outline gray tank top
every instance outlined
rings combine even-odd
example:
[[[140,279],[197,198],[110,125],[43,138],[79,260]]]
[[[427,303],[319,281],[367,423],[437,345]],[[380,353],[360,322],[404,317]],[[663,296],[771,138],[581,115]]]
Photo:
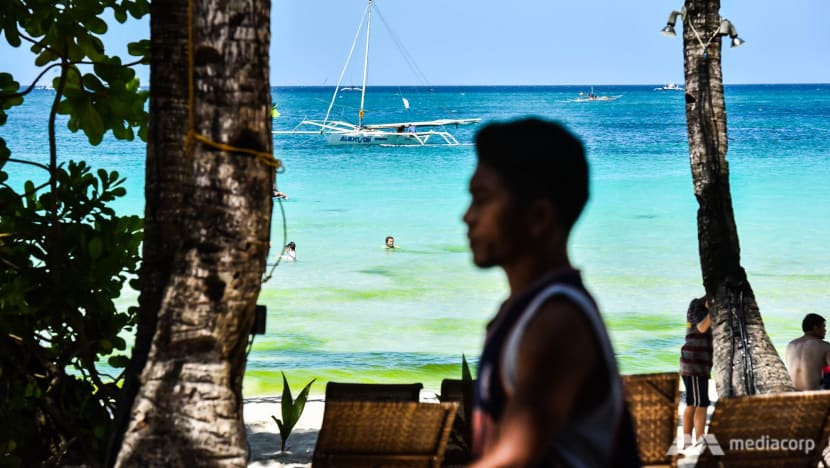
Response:
[[[616,361],[606,330],[598,311],[591,300],[581,290],[569,285],[558,283],[544,288],[532,301],[523,312],[507,339],[501,363],[501,379],[508,395],[513,393],[516,380],[516,366],[519,344],[527,325],[541,305],[553,296],[564,296],[578,306],[588,320],[600,347],[600,358],[605,364],[610,385],[607,398],[598,406],[586,414],[574,415],[553,442],[553,451],[565,466],[578,467],[605,467],[611,465],[617,431],[623,412],[624,400],[621,382],[618,376]]]

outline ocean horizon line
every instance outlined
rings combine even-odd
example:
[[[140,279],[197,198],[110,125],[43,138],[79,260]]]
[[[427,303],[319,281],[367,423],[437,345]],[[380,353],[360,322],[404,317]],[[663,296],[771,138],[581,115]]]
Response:
[[[634,89],[646,87],[657,87],[672,83],[683,84],[682,80],[661,82],[633,84],[590,83],[584,84],[378,84],[368,85],[367,88],[378,89],[443,89],[447,90],[454,89],[491,89],[495,90],[516,89],[526,89],[537,90],[587,88],[593,87],[600,88],[607,88]],[[792,82],[788,83],[724,83],[724,88],[739,87],[783,87],[824,86],[830,86],[830,82]],[[272,90],[333,90],[335,85],[317,85],[297,84],[293,85],[279,84],[272,84],[268,87]],[[26,88],[31,87],[38,90],[55,90],[51,85],[32,83],[24,86]],[[358,85],[340,85],[341,90],[345,88],[360,88]],[[138,89],[149,90],[150,86],[142,84]]]
[[[367,85],[367,87],[385,89],[410,88],[482,88],[505,89],[527,88],[534,89],[553,89],[557,88],[594,87],[635,88],[658,86],[664,85],[670,82],[656,82],[652,83],[630,84],[589,83],[585,84],[439,84],[423,84],[419,85],[413,84],[402,85],[394,84],[379,84]],[[830,82],[822,83],[802,82],[793,82],[791,83],[724,83],[724,87],[780,87],[803,86],[830,86]],[[270,89],[334,89],[334,85],[272,85]],[[351,88],[360,86],[348,84],[339,86],[342,88]],[[682,83],[680,80],[673,83]]]

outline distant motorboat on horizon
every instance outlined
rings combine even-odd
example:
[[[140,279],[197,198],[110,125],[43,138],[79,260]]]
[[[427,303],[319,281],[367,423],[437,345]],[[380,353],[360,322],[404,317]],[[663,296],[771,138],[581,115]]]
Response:
[[[670,82],[661,87],[655,87],[654,90],[659,91],[683,91],[684,89],[683,87],[678,85],[674,82]]]
[[[623,96],[621,95],[596,95],[592,86],[591,91],[586,93],[582,92],[579,92],[579,96],[571,102],[607,102],[614,101]]]

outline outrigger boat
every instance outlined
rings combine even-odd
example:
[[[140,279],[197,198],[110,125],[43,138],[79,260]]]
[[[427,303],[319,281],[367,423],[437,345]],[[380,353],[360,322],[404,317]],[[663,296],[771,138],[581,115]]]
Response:
[[[312,120],[304,119],[294,130],[286,132],[275,131],[274,133],[298,133],[305,134],[318,133],[323,135],[328,145],[388,145],[392,146],[403,145],[409,146],[416,145],[459,145],[458,140],[444,128],[448,126],[455,126],[472,124],[480,122],[481,118],[453,119],[442,119],[423,121],[410,121],[395,123],[365,123],[364,118],[364,107],[367,78],[373,0],[369,0],[362,18],[345,64],[341,73],[324,120]],[[342,90],[341,83],[348,67],[364,23],[366,27],[366,39],[360,105],[357,124],[338,120],[329,120],[338,92]],[[297,130],[304,127],[318,127],[315,131]],[[407,99],[403,98],[404,107],[409,108]]]
[[[616,95],[612,96],[608,95],[598,95],[594,93],[593,87],[591,87],[591,91],[587,93],[580,92],[579,97],[573,100],[575,102],[597,102],[614,101],[623,96],[621,95]]]
[[[455,137],[447,131],[433,129],[437,127],[444,127],[448,125],[464,125],[476,123],[481,119],[439,119],[439,120],[398,123],[374,124],[365,124],[361,126],[341,121],[325,121],[305,120],[300,124],[320,127],[320,131],[326,138],[327,144],[332,145],[367,144],[394,145],[425,145],[429,144],[450,145],[458,145],[459,143]]]
[[[678,85],[674,82],[670,82],[665,85],[661,87],[657,87],[653,89],[655,90],[660,91],[683,91],[684,89],[683,87]]]

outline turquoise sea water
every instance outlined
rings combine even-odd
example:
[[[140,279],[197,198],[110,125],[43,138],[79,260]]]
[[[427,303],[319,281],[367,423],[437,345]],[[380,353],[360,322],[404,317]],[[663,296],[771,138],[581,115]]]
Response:
[[[280,264],[263,288],[259,302],[268,306],[267,335],[257,337],[249,358],[244,387],[248,395],[273,394],[281,390],[280,370],[285,372],[294,387],[316,377],[318,391],[326,381],[421,381],[428,390],[437,390],[441,378],[459,376],[462,352],[475,364],[486,323],[508,292],[500,270],[479,271],[471,263],[461,216],[468,202],[466,184],[474,166],[474,149],[469,143],[477,126],[450,129],[464,145],[456,147],[331,147],[314,135],[275,135],[275,152],[287,169],[278,178],[279,189],[290,196],[284,203],[288,240],[297,243],[297,262]],[[614,102],[571,102],[584,87],[513,87],[379,88],[367,94],[367,122],[476,117],[491,120],[531,114],[561,120],[585,141],[592,170],[592,198],[572,237],[571,256],[601,306],[624,373],[675,370],[683,333],[685,308],[690,298],[702,293],[696,234],[696,203],[692,193],[682,92],[656,91],[651,86],[595,87],[596,94],[623,95]],[[830,85],[738,85],[726,87],[732,192],[743,260],[773,343],[780,349],[800,333],[800,321],[807,312],[827,313],[830,302],[830,251],[826,243],[830,228]],[[117,205],[123,212],[143,213],[144,144],[106,141],[99,147],[89,147],[84,136],[68,132],[63,121],[59,130],[61,160],[86,158],[96,167],[116,168],[127,177],[128,196]],[[47,161],[45,111],[52,96],[49,91],[36,91],[0,131],[16,157]],[[274,88],[271,94],[281,113],[273,128],[288,131],[304,117],[323,118],[332,88]],[[332,114],[355,120],[359,93],[343,93]],[[268,260],[274,262],[283,238],[281,212],[275,207],[272,235],[275,251]],[[11,169],[15,183],[44,176],[28,166],[15,165]],[[394,235],[401,248],[391,252],[381,248],[386,235]],[[123,307],[136,301],[135,292],[124,292]],[[403,110],[401,94],[411,102],[411,110]]]

